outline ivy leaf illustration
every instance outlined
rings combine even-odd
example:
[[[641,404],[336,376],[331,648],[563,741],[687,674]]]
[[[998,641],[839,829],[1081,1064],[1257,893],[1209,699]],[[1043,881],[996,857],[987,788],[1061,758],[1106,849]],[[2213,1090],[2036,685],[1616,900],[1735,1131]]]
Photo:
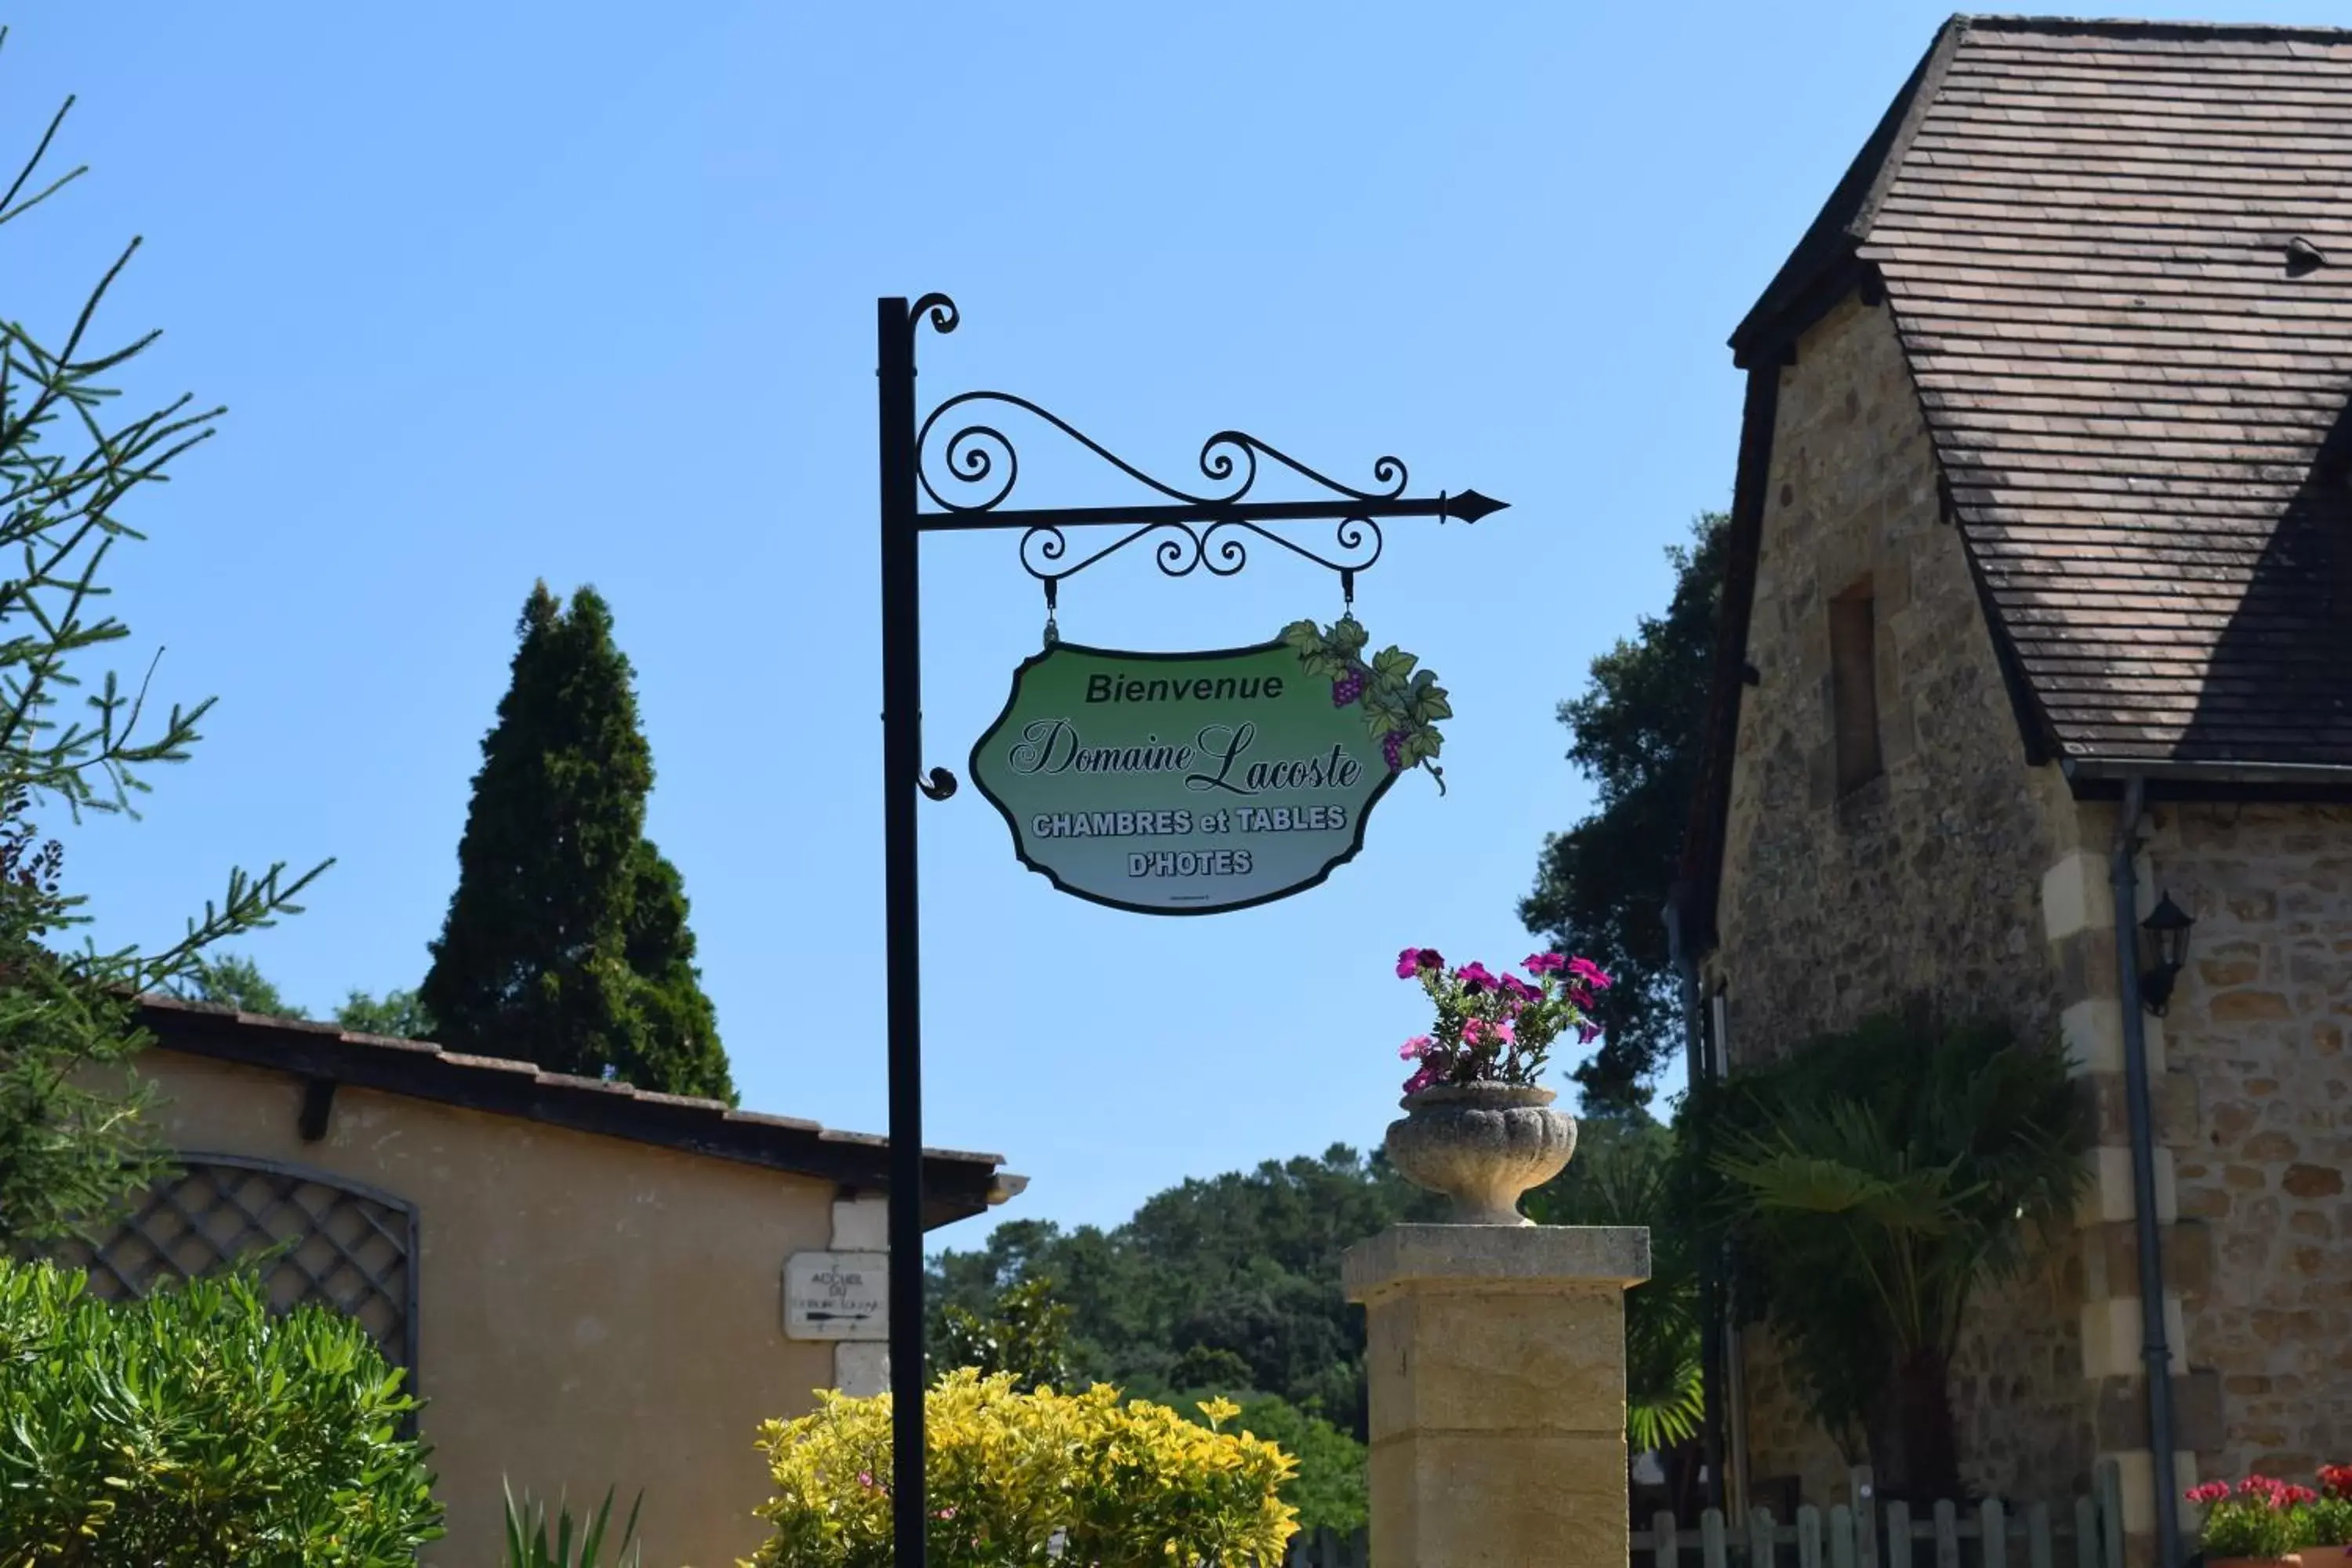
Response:
[[[1351,658],[1360,655],[1368,641],[1368,634],[1362,625],[1350,617],[1344,617],[1330,629],[1328,640],[1332,647]]]
[[[1326,642],[1320,629],[1313,620],[1302,619],[1284,626],[1280,637],[1281,641],[1306,655],[1320,649]]]
[[[1417,662],[1416,657],[1405,652],[1392,645],[1374,657],[1372,668],[1384,677],[1402,681],[1412,672]]]
[[[1424,724],[1453,717],[1453,712],[1443,688],[1432,688],[1413,700],[1410,707],[1410,715],[1415,721]]]

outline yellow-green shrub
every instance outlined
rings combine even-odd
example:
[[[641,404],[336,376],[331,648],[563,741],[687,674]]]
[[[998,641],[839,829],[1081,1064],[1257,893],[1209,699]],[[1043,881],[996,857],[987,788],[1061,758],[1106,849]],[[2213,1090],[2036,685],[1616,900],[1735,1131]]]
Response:
[[[1089,1568],[1175,1568],[1207,1562],[1234,1568],[1277,1564],[1295,1525],[1294,1510],[1276,1495],[1295,1465],[1276,1446],[1248,1435],[1201,1426],[1162,1405],[1121,1403],[1118,1391],[1103,1385],[1079,1394],[1018,1392],[1010,1376],[983,1377],[969,1369],[948,1375],[927,1394],[929,1561],[940,1568],[993,1568],[1048,1561],[1051,1543],[1061,1537],[1060,1563]],[[777,1495],[758,1511],[776,1531],[754,1560],[758,1568],[887,1568],[891,1560],[890,1395],[859,1399],[827,1394],[812,1415],[763,1426],[759,1443],[771,1466]],[[1202,1407],[1215,1424],[1230,1421],[1237,1407],[1215,1401]]]

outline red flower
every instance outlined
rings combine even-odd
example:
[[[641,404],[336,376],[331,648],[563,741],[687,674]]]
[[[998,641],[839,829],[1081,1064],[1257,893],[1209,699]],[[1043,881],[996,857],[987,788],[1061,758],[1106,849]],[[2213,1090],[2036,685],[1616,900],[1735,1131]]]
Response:
[[[2270,1510],[2280,1511],[2317,1500],[2317,1494],[2305,1488],[2292,1485],[2273,1478],[2252,1474],[2241,1481],[2236,1489],[2236,1495],[2242,1499],[2256,1502]]]

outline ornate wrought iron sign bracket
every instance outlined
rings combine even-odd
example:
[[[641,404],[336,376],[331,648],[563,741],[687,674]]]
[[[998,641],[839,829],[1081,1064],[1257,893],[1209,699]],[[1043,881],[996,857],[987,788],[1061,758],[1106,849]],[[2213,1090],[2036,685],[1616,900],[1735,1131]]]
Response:
[[[923,533],[1017,529],[1021,565],[1044,586],[1050,628],[1061,582],[1141,542],[1162,574],[1233,576],[1246,567],[1252,544],[1263,542],[1338,574],[1350,601],[1355,575],[1380,560],[1384,521],[1416,517],[1474,523],[1506,505],[1472,490],[1412,497],[1406,465],[1391,455],[1375,459],[1370,488],[1347,486],[1245,431],[1219,430],[1201,447],[1198,480],[1181,487],[1151,476],[1040,405],[1011,394],[978,390],[950,396],[917,422],[915,341],[926,322],[942,335],[957,330],[961,313],[948,296],[877,300],[886,866],[887,995],[890,1142],[888,1330],[894,1384],[910,1396],[925,1385],[918,845],[917,798],[945,799],[958,789],[953,773],[921,765],[919,545]],[[1144,489],[1137,503],[1055,508],[1017,505],[1022,464],[1005,415],[1035,420]],[[919,1396],[894,1402],[893,1465],[894,1558],[898,1568],[921,1568],[925,1561],[924,1412]],[[1299,500],[1261,499],[1259,481],[1288,478],[1311,493]],[[1329,544],[1308,544],[1296,531],[1302,524],[1331,524]]]
[[[1229,577],[1246,567],[1251,541],[1264,541],[1350,580],[1381,558],[1383,520],[1424,517],[1474,523],[1507,505],[1474,491],[1409,497],[1407,466],[1394,456],[1380,456],[1372,465],[1373,489],[1359,489],[1330,478],[1250,433],[1227,428],[1207,437],[1197,458],[1204,487],[1191,489],[1160,479],[1118,455],[1054,412],[1026,398],[997,391],[969,391],[943,400],[923,420],[913,439],[917,484],[932,507],[918,514],[919,532],[1019,529],[1021,564],[1049,588],[1143,540],[1153,541],[1152,558],[1164,575],[1185,576],[1197,570]],[[1008,410],[1034,419],[1160,499],[1155,501],[1082,507],[1015,507],[1021,475],[1019,452],[1001,418]],[[955,331],[961,318],[952,300],[935,293],[915,302],[905,329],[912,335],[926,319],[941,334]],[[1259,479],[1286,472],[1321,493],[1302,500],[1258,499]],[[1329,553],[1276,530],[1308,521],[1335,524]],[[1072,557],[1068,532],[1091,529],[1115,529],[1117,537]]]

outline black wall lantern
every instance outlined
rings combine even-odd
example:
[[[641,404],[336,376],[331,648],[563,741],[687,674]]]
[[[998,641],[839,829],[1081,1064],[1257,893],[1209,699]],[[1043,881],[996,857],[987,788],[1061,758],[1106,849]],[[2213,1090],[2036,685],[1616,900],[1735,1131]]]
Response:
[[[2140,922],[2143,971],[2140,977],[2140,992],[2144,1006],[2151,1015],[2163,1016],[2178,977],[2183,969],[2194,921],[2172,900],[2167,890],[2149,915]]]

